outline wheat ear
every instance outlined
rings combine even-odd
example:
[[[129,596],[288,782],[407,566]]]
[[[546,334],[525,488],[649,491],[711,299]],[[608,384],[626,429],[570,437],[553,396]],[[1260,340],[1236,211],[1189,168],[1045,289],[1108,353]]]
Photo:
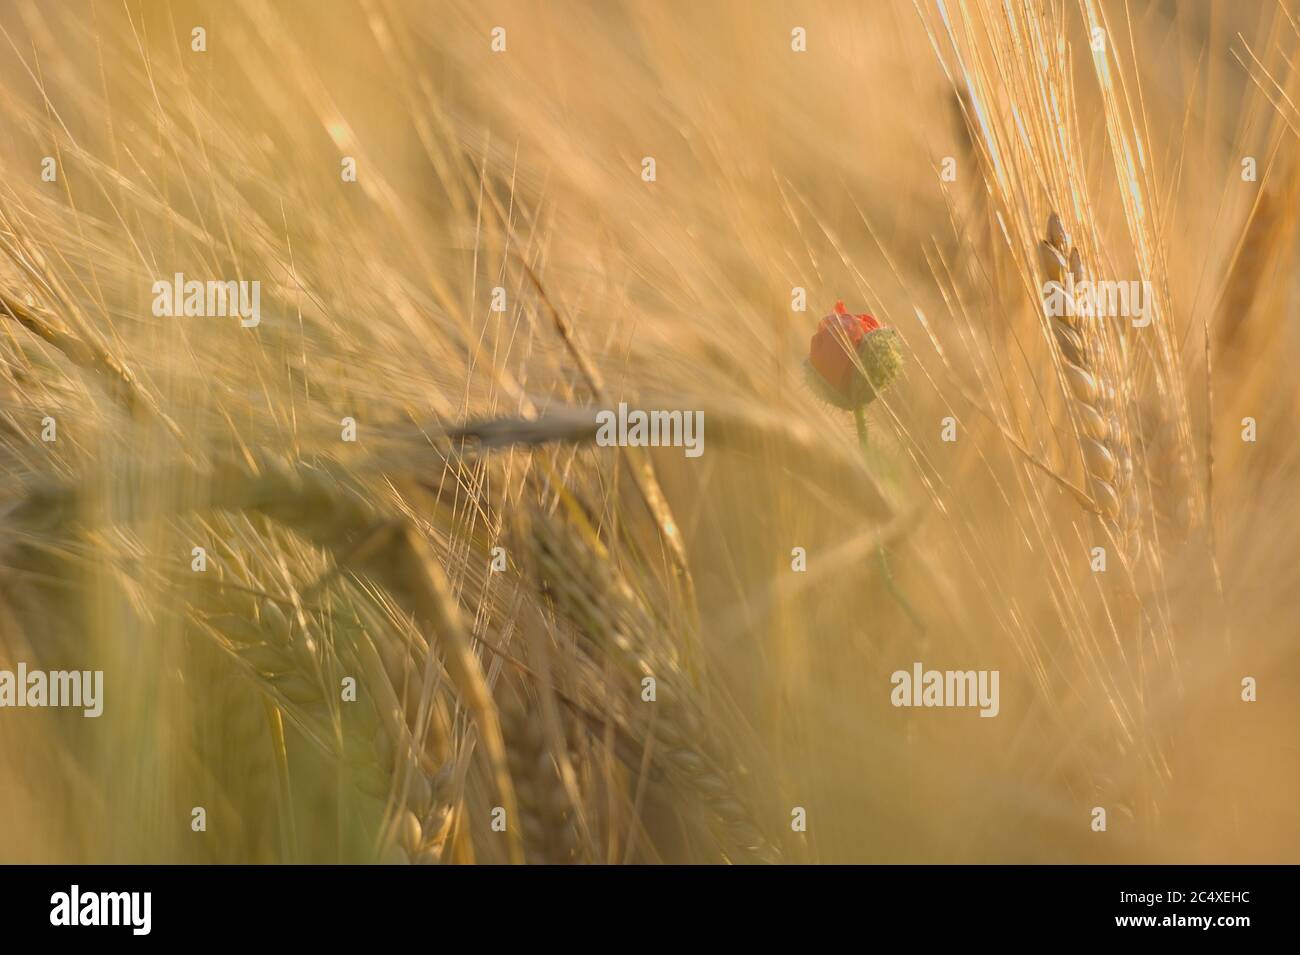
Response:
[[[211,506],[218,510],[257,512],[289,528],[311,542],[330,551],[338,565],[363,578],[369,576],[377,580],[442,650],[444,667],[479,732],[480,743],[497,795],[509,818],[515,818],[516,808],[497,711],[445,576],[430,545],[412,523],[401,516],[379,510],[365,502],[360,492],[319,469],[286,467],[266,462],[252,475],[239,466],[220,466],[206,476],[183,466],[169,472],[165,480],[183,480],[211,487]],[[11,523],[33,527],[64,526],[79,514],[79,489],[73,485],[35,487],[9,515]],[[506,829],[506,846],[511,862],[524,862],[523,843],[515,829]],[[407,824],[408,842],[416,852],[423,851],[427,834]],[[278,683],[277,690],[290,686],[309,696],[316,692],[296,681]]]
[[[544,590],[554,598],[559,608],[619,670],[629,685],[640,689],[642,679],[652,677],[657,688],[654,727],[645,729],[647,739],[654,733],[654,764],[661,768],[685,805],[703,809],[704,821],[726,859],[735,862],[779,862],[782,854],[764,835],[749,801],[749,777],[719,738],[699,704],[697,691],[669,648],[670,642],[657,638],[652,617],[615,570],[607,554],[599,553],[569,525],[539,513],[533,521],[533,554]]]
[[[341,759],[346,767],[345,778],[363,794],[376,799],[392,799],[392,830],[380,857],[386,861],[435,862],[440,856],[449,807],[444,780],[409,724],[414,718],[392,687],[405,684],[409,671],[406,651],[382,654],[362,628],[351,648],[339,648],[355,660],[365,691],[361,698],[372,701],[374,715],[363,735],[350,734],[337,744],[322,712],[328,705],[315,641],[305,629],[293,626],[276,602],[231,591],[224,593],[227,612],[200,615],[199,621],[241,664],[252,683],[304,730],[304,736],[328,756]]]
[[[1089,491],[1098,512],[1123,543],[1134,544],[1132,530],[1136,515],[1136,501],[1132,493],[1132,460],[1124,440],[1124,429],[1118,412],[1115,388],[1105,380],[1102,370],[1102,353],[1094,317],[1079,314],[1080,309],[1069,307],[1063,315],[1048,314],[1075,420]],[[1087,277],[1078,247],[1073,247],[1060,216],[1054,212],[1048,217],[1046,237],[1038,242],[1039,262],[1045,277],[1044,296],[1072,304],[1074,300],[1066,286],[1067,278],[1076,289]]]
[[[572,817],[569,798],[549,749],[543,725],[536,715],[526,710],[522,699],[513,699],[501,705],[501,715],[511,776],[515,785],[523,837],[528,861],[537,864],[569,863],[577,859],[580,846],[577,830]]]

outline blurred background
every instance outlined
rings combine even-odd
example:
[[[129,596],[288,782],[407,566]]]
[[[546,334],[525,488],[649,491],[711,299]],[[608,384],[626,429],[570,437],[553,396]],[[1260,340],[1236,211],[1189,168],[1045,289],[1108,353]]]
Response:
[[[0,860],[8,862],[1296,862],[1300,710],[1297,395],[1297,15],[1293,4],[1042,2],[987,3],[183,2],[0,3],[0,462],[0,668],[103,669],[105,713],[0,708]],[[1039,242],[1056,211],[1092,276],[1151,283],[1155,322],[1088,327],[1089,373],[1108,395],[1122,519],[1100,513],[1064,359],[1040,302]],[[823,403],[804,380],[809,339],[837,300],[898,330],[904,372],[868,410],[865,453],[849,413]],[[565,410],[613,405],[703,410],[706,454],[598,448],[563,423]],[[889,674],[913,665],[1001,671],[1000,713],[891,707]],[[262,322],[152,314],[154,280],[259,280]]]

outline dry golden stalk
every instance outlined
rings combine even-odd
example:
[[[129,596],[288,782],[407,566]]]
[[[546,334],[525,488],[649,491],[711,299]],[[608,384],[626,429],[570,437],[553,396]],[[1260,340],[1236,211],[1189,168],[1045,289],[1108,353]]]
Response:
[[[215,686],[221,757],[227,767],[228,797],[239,803],[241,820],[240,831],[243,850],[233,858],[236,862],[250,857],[266,863],[280,862],[275,854],[273,835],[277,808],[277,775],[266,711],[257,688],[240,673],[227,666]]]
[[[1261,296],[1262,291],[1269,288],[1268,276],[1280,252],[1288,248],[1295,230],[1295,218],[1287,213],[1294,209],[1297,196],[1300,191],[1300,174],[1286,176],[1283,186],[1274,185],[1261,190],[1252,209],[1223,281],[1214,321],[1217,346],[1226,353],[1238,348],[1243,351],[1242,332],[1249,327],[1247,321]]]
[[[774,413],[752,403],[726,404],[712,400],[703,406],[709,424],[710,446],[754,454],[758,448],[774,450],[809,464],[798,475],[799,479],[835,488],[835,493],[850,496],[855,507],[874,520],[889,520],[894,511],[872,475],[863,473],[860,454],[845,450],[841,444],[825,442],[813,424],[799,417]],[[470,438],[480,450],[504,449],[516,445],[540,445],[552,442],[591,443],[597,432],[597,407],[551,408],[544,414],[532,418],[513,416],[472,421],[448,431],[448,437],[458,441]],[[673,401],[669,396],[643,395],[646,401]],[[400,448],[408,461],[413,435]]]

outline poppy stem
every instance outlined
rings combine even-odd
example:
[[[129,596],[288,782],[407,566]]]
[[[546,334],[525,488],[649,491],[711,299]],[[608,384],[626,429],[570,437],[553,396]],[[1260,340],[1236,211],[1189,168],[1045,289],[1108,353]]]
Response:
[[[883,582],[890,595],[902,608],[914,626],[923,633],[925,632],[924,622],[911,604],[895,583],[889,564],[887,551],[883,541],[878,548],[878,554]],[[870,465],[869,454],[869,438],[864,405],[855,405],[853,409],[854,420],[859,444],[867,464]]]
[[[858,441],[864,456],[868,456],[869,444],[869,440],[864,408],[864,405],[855,405],[853,409],[854,419],[857,433]]]

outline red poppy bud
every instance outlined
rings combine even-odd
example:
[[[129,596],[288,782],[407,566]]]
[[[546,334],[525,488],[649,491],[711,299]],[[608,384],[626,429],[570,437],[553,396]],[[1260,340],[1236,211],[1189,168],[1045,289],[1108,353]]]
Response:
[[[837,302],[831,314],[822,319],[811,341],[806,365],[810,384],[822,397],[839,407],[850,409],[867,404],[894,379],[901,364],[894,331],[883,327],[873,316],[866,314],[853,315],[847,312],[843,302]],[[867,374],[864,379],[861,367]]]

